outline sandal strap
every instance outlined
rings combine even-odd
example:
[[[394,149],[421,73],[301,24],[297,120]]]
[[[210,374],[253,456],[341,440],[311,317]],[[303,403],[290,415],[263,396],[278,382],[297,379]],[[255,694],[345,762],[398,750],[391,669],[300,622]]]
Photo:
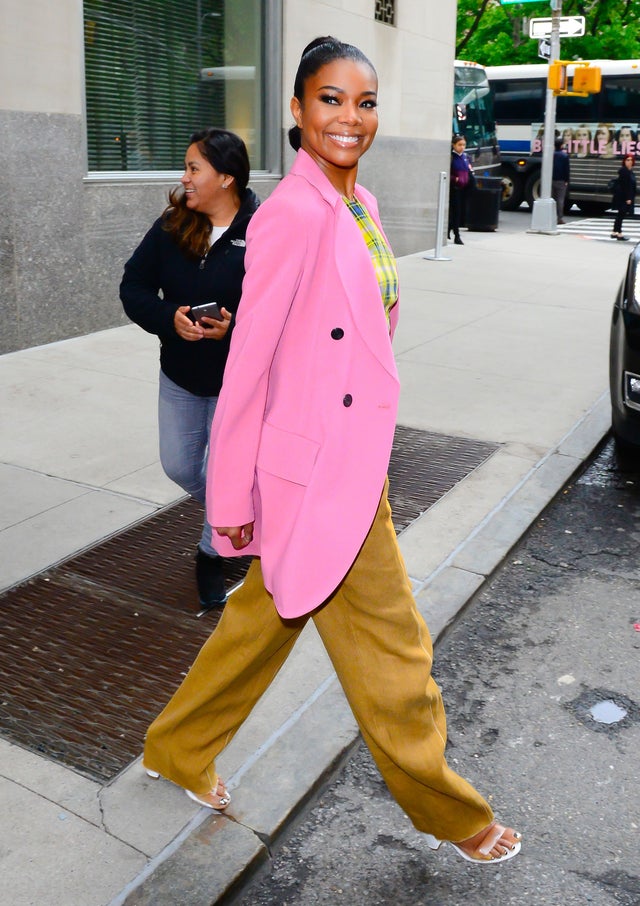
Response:
[[[488,828],[487,832],[480,845],[475,850],[485,856],[490,854],[491,851],[503,835],[506,829],[506,828],[496,822]]]

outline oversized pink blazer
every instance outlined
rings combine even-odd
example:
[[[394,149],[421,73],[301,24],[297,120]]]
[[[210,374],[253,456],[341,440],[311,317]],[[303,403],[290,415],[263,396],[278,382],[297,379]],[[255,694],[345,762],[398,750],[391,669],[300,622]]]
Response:
[[[256,522],[252,544],[237,552],[226,537],[215,536],[214,544],[222,556],[260,555],[264,581],[282,618],[291,618],[310,612],[330,596],[352,565],[373,521],[386,477],[396,420],[400,384],[391,347],[390,332],[370,256],[356,222],[339,194],[311,157],[300,150],[290,172],[255,213],[247,230],[246,273],[222,388],[213,421],[207,483],[207,517],[212,526],[237,526]],[[379,217],[375,198],[358,184],[355,192],[378,224]],[[391,335],[397,321],[397,304],[391,311]]]

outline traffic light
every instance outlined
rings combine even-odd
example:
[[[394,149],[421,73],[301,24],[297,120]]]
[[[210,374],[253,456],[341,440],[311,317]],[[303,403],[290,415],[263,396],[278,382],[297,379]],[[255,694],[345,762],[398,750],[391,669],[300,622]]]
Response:
[[[585,97],[593,93],[598,93],[601,89],[601,69],[585,61],[577,61],[557,60],[549,64],[548,75],[548,88],[553,91],[556,95]],[[573,73],[569,85],[568,67],[572,67]]]
[[[573,91],[589,94],[594,93],[598,93],[601,89],[601,69],[593,66],[577,67],[573,77],[573,83],[572,87]]]
[[[567,87],[567,78],[566,65],[561,62],[557,61],[549,64],[548,77],[548,88],[555,91],[565,91]]]

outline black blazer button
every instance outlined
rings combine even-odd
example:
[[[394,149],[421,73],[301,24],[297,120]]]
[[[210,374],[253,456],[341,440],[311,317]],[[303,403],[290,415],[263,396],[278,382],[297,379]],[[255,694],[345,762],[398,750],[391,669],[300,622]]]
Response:
[[[337,327],[331,330],[331,337],[335,340],[337,340],[342,339],[344,335],[344,330],[341,328]]]
[[[347,407],[351,406],[353,399],[351,394],[346,394],[343,398],[343,404],[346,408]]]

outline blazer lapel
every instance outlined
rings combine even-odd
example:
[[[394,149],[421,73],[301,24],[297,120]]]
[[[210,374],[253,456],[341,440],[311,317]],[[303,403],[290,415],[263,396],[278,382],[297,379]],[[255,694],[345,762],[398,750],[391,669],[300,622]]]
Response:
[[[353,216],[337,191],[317,165],[305,151],[299,150],[290,172],[304,178],[314,186],[333,209],[335,220],[335,230],[334,257],[355,321],[362,336],[370,350],[392,376],[397,379],[397,371],[390,342],[389,329],[377,279],[365,241]],[[363,187],[356,185],[358,195],[381,230],[373,197]]]

